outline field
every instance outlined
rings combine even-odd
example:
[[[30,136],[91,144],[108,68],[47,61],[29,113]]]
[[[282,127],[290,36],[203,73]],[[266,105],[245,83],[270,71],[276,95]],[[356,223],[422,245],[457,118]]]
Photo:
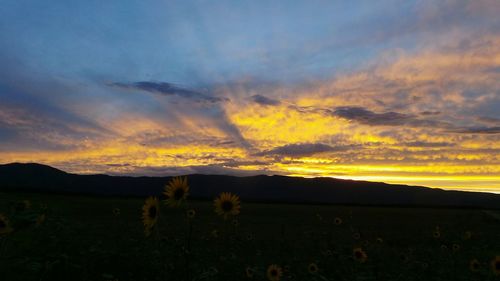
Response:
[[[267,271],[269,264],[279,265],[283,274],[280,280],[500,280],[491,266],[491,261],[500,254],[500,224],[498,212],[481,210],[309,205],[264,204],[241,202],[241,211],[236,220],[223,218],[214,212],[213,202],[187,200],[187,207],[170,208],[161,203],[158,223],[147,238],[141,218],[144,198],[102,198],[78,196],[20,193],[0,193],[0,211],[9,219],[14,231],[1,237],[0,260],[0,280],[10,281],[21,280],[102,280],[268,280]],[[186,209],[194,209],[196,213],[193,219],[186,218]],[[478,261],[476,270],[469,267],[473,259]],[[363,254],[353,255],[355,248],[360,248]],[[28,200],[31,206],[24,206],[23,200]]]

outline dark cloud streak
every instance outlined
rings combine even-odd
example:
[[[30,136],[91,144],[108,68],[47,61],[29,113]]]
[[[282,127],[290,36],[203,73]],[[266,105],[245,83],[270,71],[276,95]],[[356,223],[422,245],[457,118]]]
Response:
[[[290,144],[274,148],[270,150],[260,152],[254,155],[259,156],[273,156],[271,155],[280,156],[299,157],[304,156],[308,156],[320,153],[329,152],[333,152],[344,151],[352,149],[358,147],[353,145],[333,146],[321,143],[299,143],[295,144]]]
[[[277,106],[281,104],[282,103],[278,100],[273,99],[262,95],[253,95],[251,98],[255,103],[266,106]]]
[[[199,101],[213,103],[223,102],[229,100],[227,98],[215,97],[202,93],[198,91],[188,89],[177,86],[171,83],[163,82],[139,81],[140,82],[128,83],[121,83],[119,82],[111,83],[110,86],[122,88],[127,89],[134,89],[167,96],[176,96],[194,100]]]

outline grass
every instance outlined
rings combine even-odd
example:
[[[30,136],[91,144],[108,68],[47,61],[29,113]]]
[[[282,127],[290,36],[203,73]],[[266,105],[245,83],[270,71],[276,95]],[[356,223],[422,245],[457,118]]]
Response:
[[[267,280],[266,269],[271,264],[277,264],[285,271],[282,280],[485,280],[500,280],[493,273],[490,263],[495,256],[500,255],[500,223],[497,212],[471,209],[448,209],[272,204],[242,203],[241,213],[238,217],[238,226],[234,226],[232,220],[225,221],[214,213],[212,201],[188,201],[189,207],[197,211],[190,228],[184,209],[162,206],[157,231],[145,238],[140,212],[145,199],[139,198],[101,198],[78,196],[20,193],[0,193],[0,212],[8,216],[16,231],[0,239],[0,280],[12,281],[21,280],[121,280],[247,280],[245,269],[249,266],[255,273],[252,280]],[[360,247],[369,255],[365,264],[354,260],[352,254],[355,247]],[[35,222],[43,206],[47,206],[47,218],[39,227]],[[469,262],[474,258],[480,261],[479,272],[469,270]],[[26,211],[15,207],[23,200],[30,200],[32,207]],[[313,275],[307,271],[310,263],[318,264],[319,272]],[[438,240],[432,236],[438,226],[441,236]],[[336,226],[333,220],[337,217],[342,219],[342,224]],[[120,208],[120,215],[113,215],[113,208]],[[463,237],[467,231],[473,234],[469,240]],[[219,233],[217,238],[213,234],[214,229]]]

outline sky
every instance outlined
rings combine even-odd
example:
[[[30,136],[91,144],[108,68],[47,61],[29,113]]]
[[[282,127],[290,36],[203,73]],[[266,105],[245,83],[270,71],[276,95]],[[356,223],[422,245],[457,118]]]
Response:
[[[126,175],[179,175],[196,173],[239,175],[273,174],[310,177],[331,177],[500,193],[500,16],[499,0],[343,1],[224,1],[206,0],[202,1],[0,0],[0,163],[21,162],[38,162],[76,173],[98,173]]]

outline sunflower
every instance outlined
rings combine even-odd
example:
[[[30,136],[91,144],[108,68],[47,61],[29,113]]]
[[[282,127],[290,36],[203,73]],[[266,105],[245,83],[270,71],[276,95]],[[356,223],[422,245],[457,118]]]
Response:
[[[115,208],[113,209],[113,213],[115,216],[119,216],[121,214],[121,210],[119,208]]]
[[[238,196],[230,193],[228,192],[224,192],[219,195],[219,197],[214,200],[215,212],[219,215],[224,216],[224,220],[225,218],[226,220],[229,215],[233,215],[234,216],[239,214],[240,212],[240,200]]]
[[[270,281],[279,281],[281,278],[283,274],[282,268],[279,266],[275,264],[272,264],[268,267],[267,272],[267,276]]]
[[[154,227],[157,222],[159,213],[159,202],[158,198],[154,197],[150,197],[148,198],[147,198],[144,205],[142,209],[143,209],[142,217],[144,225],[146,229],[150,229]]]
[[[458,252],[460,249],[460,245],[456,244],[454,244],[452,245],[452,249],[454,252]]]
[[[361,263],[364,263],[367,259],[367,254],[362,250],[363,249],[358,247],[353,250],[353,255],[354,259]]]
[[[7,234],[13,231],[14,230],[10,227],[10,223],[7,217],[2,214],[0,214],[0,235]]]
[[[232,223],[234,227],[238,227],[239,225],[239,223],[238,219],[234,219],[233,218]]]
[[[356,232],[352,234],[353,239],[358,240],[362,237],[361,236],[360,233]]]
[[[24,200],[19,202],[18,202],[15,207],[16,211],[21,212],[25,211],[31,208],[31,202],[28,200]]]
[[[40,214],[37,218],[36,222],[36,226],[40,226],[44,223],[46,219],[46,215],[44,214]]]
[[[500,256],[496,256],[491,262],[491,267],[494,274],[498,276],[500,275]]]
[[[342,219],[340,217],[336,217],[334,220],[334,224],[337,225],[341,225],[342,223]]]
[[[187,215],[188,219],[194,219],[195,215],[196,215],[196,211],[194,209],[190,209],[186,212],[186,217]]]
[[[252,233],[247,233],[246,238],[247,241],[252,241],[254,238]]]
[[[187,198],[189,194],[189,187],[187,183],[187,177],[175,177],[165,186],[165,190],[163,194],[167,197],[165,202],[168,206],[173,207],[177,207],[181,205]]]
[[[247,266],[245,271],[247,278],[253,278],[254,274],[254,269],[249,266]]]
[[[312,274],[316,274],[317,273],[319,269],[317,265],[318,264],[312,263],[311,262],[308,266],[308,272]]]
[[[439,229],[440,228],[436,228],[433,233],[433,237],[436,239],[439,239],[441,237],[441,233]]]
[[[472,232],[470,231],[466,231],[463,236],[464,240],[470,240],[472,237]]]
[[[400,258],[403,263],[407,263],[409,261],[409,257],[405,254],[403,252],[400,256]]]
[[[474,259],[469,262],[469,269],[474,272],[475,272],[479,271],[480,267],[480,262],[476,259]]]

